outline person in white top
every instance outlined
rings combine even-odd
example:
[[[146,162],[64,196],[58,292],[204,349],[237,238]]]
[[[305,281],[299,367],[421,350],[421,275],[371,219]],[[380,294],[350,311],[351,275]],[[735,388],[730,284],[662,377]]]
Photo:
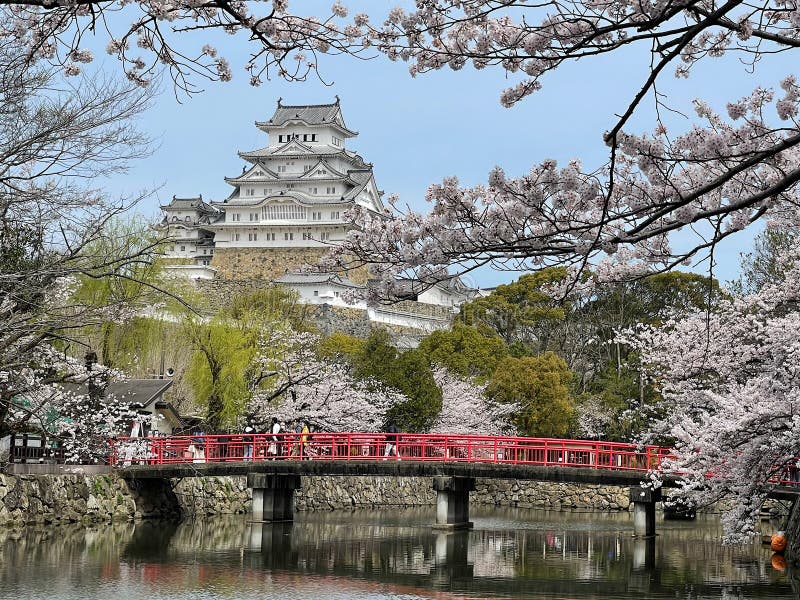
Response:
[[[270,452],[276,456],[282,456],[282,451],[279,434],[282,432],[281,424],[279,423],[277,418],[273,417],[272,422],[271,430],[272,436],[272,443],[274,446],[274,452]]]

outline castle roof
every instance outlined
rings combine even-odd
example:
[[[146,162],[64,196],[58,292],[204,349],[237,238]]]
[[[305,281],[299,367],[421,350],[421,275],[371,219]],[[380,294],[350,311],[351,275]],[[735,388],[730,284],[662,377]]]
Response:
[[[185,210],[196,210],[202,213],[216,213],[217,209],[210,204],[203,201],[201,194],[197,197],[181,198],[174,196],[168,205],[160,205],[160,209]]]
[[[339,96],[335,102],[330,104],[304,105],[282,105],[282,99],[278,99],[277,107],[271,119],[265,122],[256,122],[256,126],[262,129],[281,128],[288,124],[297,122],[312,126],[333,126],[340,130],[346,137],[355,137],[358,133],[347,128],[341,113]]]
[[[279,147],[266,147],[250,151],[238,152],[239,157],[250,162],[255,162],[261,159],[274,157],[279,158],[303,158],[311,155],[322,158],[337,157],[348,159],[358,166],[369,166],[358,153],[346,149],[327,151],[320,151],[318,147],[312,148],[296,141],[291,141]],[[289,153],[285,150],[294,144],[298,151]]]
[[[224,210],[227,207],[242,206],[240,207],[252,206],[250,207],[260,206],[266,202],[272,201],[278,199],[292,199],[304,205],[339,205],[347,202],[349,194],[344,196],[333,197],[324,197],[308,194],[300,190],[281,190],[265,197],[255,198],[243,197],[239,195],[237,191],[227,198],[225,202],[217,202],[213,203]]]

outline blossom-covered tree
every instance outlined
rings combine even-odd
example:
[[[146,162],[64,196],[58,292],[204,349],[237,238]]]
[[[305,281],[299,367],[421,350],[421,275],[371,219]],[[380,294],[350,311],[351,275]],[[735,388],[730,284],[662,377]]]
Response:
[[[322,431],[380,431],[385,425],[387,412],[394,406],[408,400],[401,393],[387,388],[372,379],[355,379],[345,363],[328,361],[318,357],[316,350],[320,339],[316,334],[289,331],[277,332],[262,338],[259,351],[252,366],[254,376],[254,393],[247,409],[248,419],[263,426],[274,417],[287,422],[306,421]]]
[[[783,254],[779,259],[784,280],[767,283],[757,292],[748,296],[724,298],[709,311],[669,320],[660,326],[642,327],[622,335],[621,339],[630,343],[639,351],[647,372],[663,394],[666,409],[654,425],[652,433],[656,439],[674,445],[676,458],[665,465],[665,473],[675,473],[683,482],[682,492],[697,505],[706,505],[724,498],[733,499],[733,507],[725,512],[723,522],[728,538],[733,540],[752,533],[755,520],[774,478],[786,479],[793,473],[800,450],[800,294],[800,263],[796,250],[793,255]]]
[[[520,407],[513,403],[499,403],[488,399],[485,393],[486,385],[477,383],[472,379],[452,374],[440,366],[434,372],[434,378],[442,393],[442,409],[431,430],[432,433],[447,433],[481,435],[512,435],[517,431],[513,423],[513,415]]]
[[[106,394],[106,387],[111,379],[120,378],[122,374],[95,362],[93,353],[88,354],[84,362],[56,351],[50,345],[40,345],[33,349],[29,358],[29,366],[14,373],[15,379],[27,382],[25,390],[15,395],[12,402],[1,407],[8,429],[42,432],[48,442],[55,441],[63,448],[67,462],[92,462],[106,460],[110,451],[109,438],[125,432],[130,422],[138,418],[135,407],[125,399]],[[6,378],[0,380],[0,390],[8,385]]]

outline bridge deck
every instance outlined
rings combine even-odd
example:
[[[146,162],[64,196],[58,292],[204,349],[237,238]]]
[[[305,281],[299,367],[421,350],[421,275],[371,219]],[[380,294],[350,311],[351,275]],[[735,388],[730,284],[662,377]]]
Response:
[[[289,460],[283,461],[206,463],[198,464],[134,465],[117,469],[123,478],[135,479],[199,477],[206,476],[234,476],[252,473],[275,474],[292,474],[310,476],[332,475],[337,476],[387,476],[404,477],[419,476],[423,477],[444,476],[530,480],[572,483],[619,485],[638,485],[647,478],[643,472],[624,470],[599,470],[592,468],[480,463],[445,463],[389,460],[385,461],[366,461],[346,460],[310,461]],[[674,486],[673,480],[664,484]]]

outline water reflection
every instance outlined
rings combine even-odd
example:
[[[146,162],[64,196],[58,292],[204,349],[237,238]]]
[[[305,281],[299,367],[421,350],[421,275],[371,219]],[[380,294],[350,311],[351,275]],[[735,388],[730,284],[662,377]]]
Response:
[[[475,530],[447,533],[431,530],[432,510],[416,509],[300,514],[294,524],[251,524],[243,517],[114,525],[97,528],[64,527],[0,533],[0,597],[60,600],[76,598],[193,599],[201,591],[208,598],[366,598],[375,599],[432,597],[533,598],[627,599],[660,598],[710,599],[747,598],[795,598],[800,587],[791,577],[770,567],[770,552],[758,545],[723,547],[718,544],[719,524],[709,516],[690,523],[659,523],[660,536],[652,540],[632,539],[629,515],[487,509],[474,510]]]

